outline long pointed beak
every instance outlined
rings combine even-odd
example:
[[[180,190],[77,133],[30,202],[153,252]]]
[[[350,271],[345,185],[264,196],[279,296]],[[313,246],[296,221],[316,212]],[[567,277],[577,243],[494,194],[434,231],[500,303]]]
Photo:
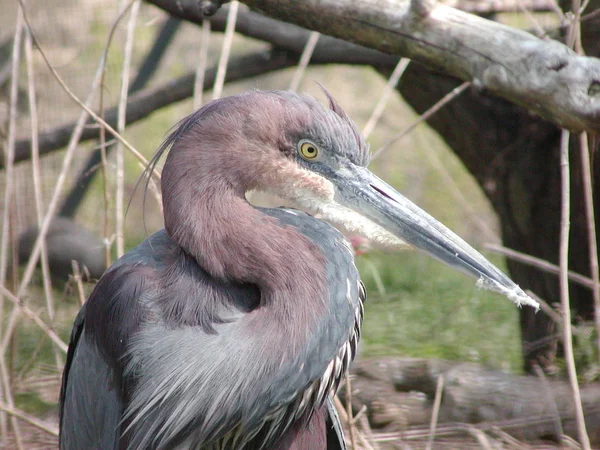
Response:
[[[397,237],[432,256],[455,269],[477,278],[479,286],[503,294],[518,305],[527,304],[539,310],[539,305],[506,275],[462,239],[430,215],[400,194],[394,189],[365,168],[348,163],[342,170],[337,171],[333,181],[337,188],[336,201],[359,213]]]

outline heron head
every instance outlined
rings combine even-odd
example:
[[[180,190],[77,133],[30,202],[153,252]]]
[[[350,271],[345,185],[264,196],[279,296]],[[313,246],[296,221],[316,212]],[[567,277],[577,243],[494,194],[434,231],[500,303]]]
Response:
[[[217,100],[182,122],[163,147],[171,145],[190,150],[198,147],[198,143],[213,151],[196,152],[193,157],[179,158],[188,170],[211,176],[218,172],[220,179],[214,179],[244,193],[250,190],[269,192],[290,200],[323,219],[346,230],[387,246],[414,246],[454,268],[477,278],[481,286],[504,294],[518,304],[538,305],[501,271],[454,233],[368,170],[369,148],[356,125],[328,93],[329,107],[323,105],[311,97],[290,92],[252,91],[244,94]],[[189,140],[188,145],[179,145],[179,141]]]

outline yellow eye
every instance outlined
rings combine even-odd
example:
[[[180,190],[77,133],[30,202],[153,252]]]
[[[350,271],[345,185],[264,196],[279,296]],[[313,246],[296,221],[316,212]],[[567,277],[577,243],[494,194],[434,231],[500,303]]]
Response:
[[[318,153],[318,147],[314,144],[312,142],[306,141],[301,143],[300,148],[300,153],[303,158],[309,160],[315,159],[317,157]]]

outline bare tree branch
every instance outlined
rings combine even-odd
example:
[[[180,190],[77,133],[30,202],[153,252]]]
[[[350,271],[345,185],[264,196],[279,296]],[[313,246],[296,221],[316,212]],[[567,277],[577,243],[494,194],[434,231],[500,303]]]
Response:
[[[472,83],[476,87],[520,105],[573,131],[600,132],[600,59],[577,55],[558,41],[544,41],[526,32],[475,16],[438,3],[427,3],[416,9],[410,0],[387,2],[372,0],[351,1],[329,0],[243,0],[246,4],[261,11],[268,16],[387,53],[411,58]],[[186,5],[197,0],[181,0],[175,3],[162,0],[149,0],[179,17],[194,21],[200,18],[187,13]]]
[[[239,10],[236,26],[236,31],[246,36],[268,42],[281,50],[259,52],[235,58],[230,61],[226,81],[231,82],[254,77],[295,65],[310,35],[309,31],[300,27],[270,19],[256,13]],[[143,119],[156,110],[188,98],[193,95],[194,74],[190,73],[168,82],[156,88],[149,88],[131,96],[127,104],[126,125]],[[311,64],[326,64],[330,63],[384,66],[394,67],[400,58],[327,36],[321,36],[312,55]],[[67,144],[74,125],[71,123],[40,133],[39,144],[41,155],[61,149]],[[30,159],[30,139],[22,139],[15,143],[15,163]],[[225,31],[227,12],[221,10],[211,18],[211,28],[216,31]],[[207,69],[203,84],[205,90],[212,88],[215,78],[216,68]],[[98,130],[91,126],[83,132],[80,142],[98,138]],[[115,107],[105,110],[105,121],[115,127],[117,113]],[[199,13],[192,21],[201,25],[203,16]]]
[[[166,83],[156,88],[149,88],[130,98],[127,104],[125,123],[130,124],[149,116],[153,111],[193,96],[194,73],[190,73]],[[297,58],[289,53],[280,51],[276,52],[263,51],[232,60],[226,78],[228,82],[244,79],[287,67],[292,66],[297,63]],[[74,124],[70,123],[39,134],[39,154],[45,154],[61,149],[68,143]],[[15,147],[15,163],[30,159],[30,139],[23,139],[16,142]],[[90,126],[83,131],[80,141],[98,138],[98,128]],[[111,126],[116,126],[117,118],[117,108],[113,107],[106,110],[105,119]],[[204,89],[210,89],[214,81],[216,70],[213,68],[208,70],[204,82]]]

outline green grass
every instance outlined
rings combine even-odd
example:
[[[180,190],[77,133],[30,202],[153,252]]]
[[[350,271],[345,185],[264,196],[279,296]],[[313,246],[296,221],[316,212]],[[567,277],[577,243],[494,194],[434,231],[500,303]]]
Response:
[[[424,255],[412,251],[396,254],[373,253],[358,257],[357,264],[368,292],[363,330],[361,357],[372,357],[390,355],[475,361],[506,370],[520,371],[521,359],[517,308],[502,296],[476,288],[474,280],[452,270]]]

